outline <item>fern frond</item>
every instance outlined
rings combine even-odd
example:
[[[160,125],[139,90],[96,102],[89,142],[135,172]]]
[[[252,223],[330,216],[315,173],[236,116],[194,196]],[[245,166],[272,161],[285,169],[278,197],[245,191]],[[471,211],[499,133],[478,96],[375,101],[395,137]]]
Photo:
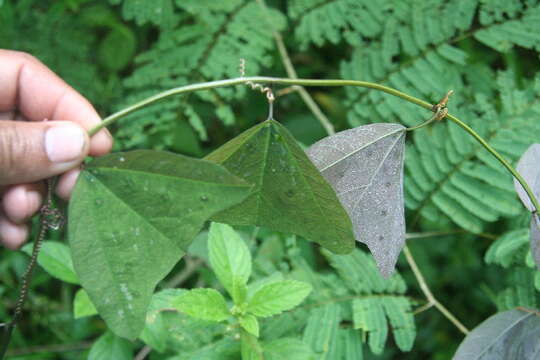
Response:
[[[126,102],[132,103],[143,98],[148,94],[191,83],[239,76],[238,65],[240,57],[246,59],[249,73],[259,74],[262,68],[270,67],[273,60],[269,53],[275,48],[272,33],[265,24],[271,24],[278,31],[285,26],[285,17],[276,10],[269,10],[268,16],[256,2],[244,0],[211,3],[190,0],[177,3],[186,13],[178,28],[162,31],[156,44],[149,50],[143,53],[136,59],[137,67],[134,72],[124,83],[131,93]],[[140,133],[130,130],[132,126],[143,128],[158,126],[162,129],[169,126],[175,121],[186,118],[200,134],[202,139],[206,138],[204,119],[218,118],[226,125],[234,124],[234,117],[230,102],[245,95],[245,87],[238,87],[237,91],[230,88],[199,92],[189,98],[189,106],[186,106],[185,98],[176,98],[150,107],[126,120],[131,125],[121,128],[117,135],[124,139],[129,139],[129,144],[133,146],[141,144],[144,139],[130,139],[131,134]],[[214,114],[208,114],[205,108],[210,103],[215,109]],[[188,18],[187,13],[193,13]]]
[[[307,323],[303,336],[303,340],[306,344],[310,345],[312,349],[317,355],[317,359],[326,360],[330,360],[335,358],[330,357],[332,354],[331,349],[334,344],[337,344],[339,326],[341,319],[341,309],[339,305],[335,304],[329,304],[322,307],[312,310],[307,322]]]
[[[537,308],[540,301],[540,293],[536,290],[534,285],[535,271],[531,269],[523,267],[518,267],[513,270],[509,280],[510,286],[499,293],[497,297],[497,306],[500,311],[507,310],[521,306],[531,308]]]
[[[367,37],[373,37],[381,33],[384,16],[384,6],[379,6],[375,2],[367,0],[335,0],[331,1],[311,0],[293,0],[288,3],[288,14],[297,24],[295,28],[295,36],[304,50],[311,43],[321,47],[326,41],[337,45],[344,37],[351,45],[358,45],[360,40],[357,34],[363,35]]]
[[[437,124],[430,130],[422,130],[414,136],[415,145],[409,149],[406,163],[407,179],[405,188],[407,200],[406,206],[420,216],[432,220],[440,218],[443,214],[466,230],[477,233],[482,231],[485,223],[495,221],[502,216],[514,216],[520,213],[521,208],[512,189],[512,178],[496,160],[455,124],[449,122],[445,124]],[[512,161],[516,161],[530,143],[538,142],[540,138],[540,123],[530,119],[540,114],[540,93],[536,92],[532,83],[524,90],[514,90],[513,75],[509,72],[499,73],[501,113],[493,112],[495,102],[489,107],[482,96],[477,96],[477,103],[454,110],[459,118],[464,119],[504,156]]]
[[[151,23],[166,28],[170,28],[177,22],[178,18],[174,11],[175,8],[172,0],[155,0],[151,1],[143,0],[109,0],[110,4],[117,5],[122,3],[122,16],[127,20],[134,20],[138,25],[142,25],[146,23]]]
[[[528,242],[529,244],[529,231],[528,227],[523,229],[515,230],[506,233],[499,237],[489,248],[484,257],[484,261],[489,264],[498,264],[505,268],[517,263],[518,264],[522,264],[529,249]]]

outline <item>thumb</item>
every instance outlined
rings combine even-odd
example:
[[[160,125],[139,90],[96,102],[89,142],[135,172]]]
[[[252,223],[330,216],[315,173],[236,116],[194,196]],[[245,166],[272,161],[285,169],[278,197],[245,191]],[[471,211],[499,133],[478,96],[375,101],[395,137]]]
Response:
[[[84,129],[75,123],[67,121],[30,122],[12,121],[0,121],[0,185],[26,183],[50,177],[64,172],[79,165],[87,154],[89,147],[89,139]]]

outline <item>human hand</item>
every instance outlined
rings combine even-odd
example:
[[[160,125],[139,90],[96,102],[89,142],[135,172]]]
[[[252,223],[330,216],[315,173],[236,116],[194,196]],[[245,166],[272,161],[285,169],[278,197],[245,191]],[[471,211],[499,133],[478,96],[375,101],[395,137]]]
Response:
[[[45,193],[44,179],[61,174],[57,183],[56,194],[67,200],[70,195],[80,171],[79,166],[87,155],[98,156],[108,153],[112,146],[112,138],[106,129],[102,130],[90,139],[86,132],[102,120],[88,101],[58,77],[37,59],[25,53],[0,49],[0,242],[8,248],[15,249],[21,246],[25,241],[29,233],[27,220],[40,209]]]

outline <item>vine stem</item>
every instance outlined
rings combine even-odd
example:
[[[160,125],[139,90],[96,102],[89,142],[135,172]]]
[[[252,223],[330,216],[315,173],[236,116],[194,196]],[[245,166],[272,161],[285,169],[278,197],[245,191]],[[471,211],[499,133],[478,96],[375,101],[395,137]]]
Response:
[[[236,85],[243,85],[251,82],[272,84],[310,86],[326,86],[330,87],[345,86],[353,86],[374,89],[395,96],[429,110],[433,110],[433,105],[420,99],[402,92],[396,89],[375,83],[364,81],[333,79],[329,80],[311,79],[296,79],[286,78],[264,77],[257,76],[255,77],[243,77],[200,83],[177,87],[157,94],[145,99],[107,117],[98,125],[89,131],[89,136],[93,135],[103,128],[109,126],[117,120],[139,109],[164,99],[171,96],[197,91]],[[465,130],[500,162],[516,179],[522,186],[526,192],[535,208],[535,213],[539,210],[540,206],[530,187],[520,174],[493,148],[478,134],[466,124],[455,116],[447,113],[445,117],[452,121]]]
[[[470,332],[452,313],[435,298],[427,284],[412,255],[412,254],[406,245],[403,250],[403,251],[410,266],[417,280],[422,291],[427,298],[428,302],[423,308],[423,310],[427,310],[429,307],[434,306],[451,322],[463,333],[466,335]]]
[[[269,21],[268,10],[265,0],[257,0],[257,2],[265,12],[267,16],[266,17],[267,25],[272,28],[272,33],[284,67],[290,79],[298,79],[297,73],[293,65],[282,37],[280,33],[276,31],[271,21]],[[335,134],[335,130],[333,125],[322,111],[314,100],[304,87],[298,85],[296,88],[300,96],[306,105],[328,134],[331,135]]]
[[[535,210],[534,212],[538,212],[540,208],[540,205],[533,192],[525,180],[510,164],[506,159],[505,159],[490,145],[477,133],[469,126],[455,116],[448,114],[446,117],[455,123],[463,129],[473,137],[477,141],[500,162],[516,179],[521,185],[526,192],[531,201],[534,206]]]
[[[162,100],[171,96],[198,91],[237,85],[244,85],[249,82],[258,83],[289,85],[312,86],[326,86],[330,87],[349,86],[354,86],[375,89],[403,99],[431,111],[432,105],[427,102],[387,86],[364,81],[334,79],[330,80],[308,79],[299,79],[268,77],[254,76],[252,77],[241,77],[187,85],[178,87],[164,91],[134,104],[105,118],[100,124],[89,131],[89,135],[92,136],[100,130],[110,125],[119,119],[126,116],[139,109]]]

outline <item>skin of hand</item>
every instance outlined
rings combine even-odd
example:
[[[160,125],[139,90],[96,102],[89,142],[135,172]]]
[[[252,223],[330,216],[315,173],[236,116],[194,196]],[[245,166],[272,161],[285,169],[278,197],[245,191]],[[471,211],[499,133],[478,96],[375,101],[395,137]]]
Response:
[[[45,184],[43,180],[60,174],[55,191],[61,198],[68,200],[80,171],[80,165],[86,156],[99,156],[108,153],[112,146],[112,137],[105,128],[89,139],[87,132],[102,120],[89,102],[33,56],[20,52],[0,49],[0,241],[6,248],[17,249],[25,242],[29,232],[28,221],[41,207],[45,194]]]

